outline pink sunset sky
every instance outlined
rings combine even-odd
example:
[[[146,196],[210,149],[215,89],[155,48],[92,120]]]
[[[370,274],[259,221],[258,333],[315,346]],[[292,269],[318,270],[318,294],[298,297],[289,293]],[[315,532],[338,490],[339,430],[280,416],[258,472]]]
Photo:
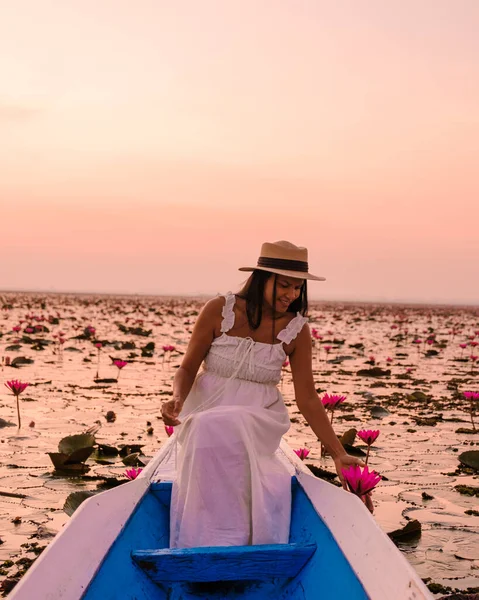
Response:
[[[237,289],[246,276],[237,267],[255,264],[262,242],[286,239],[309,248],[310,270],[328,280],[309,284],[310,297],[318,299],[479,303],[479,1],[473,0],[140,0],[17,0],[0,4],[0,289],[161,294],[213,294]]]

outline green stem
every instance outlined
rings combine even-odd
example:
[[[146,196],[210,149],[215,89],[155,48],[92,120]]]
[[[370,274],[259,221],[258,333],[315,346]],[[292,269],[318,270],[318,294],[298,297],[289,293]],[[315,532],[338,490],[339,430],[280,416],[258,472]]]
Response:
[[[17,407],[18,420],[18,424],[19,430],[21,427],[21,419],[20,414],[19,401],[19,397],[20,396],[16,395]]]

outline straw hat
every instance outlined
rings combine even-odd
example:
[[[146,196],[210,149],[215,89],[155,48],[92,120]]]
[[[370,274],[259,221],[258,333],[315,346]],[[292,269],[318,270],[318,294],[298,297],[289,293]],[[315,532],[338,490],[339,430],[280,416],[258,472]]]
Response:
[[[255,267],[242,267],[238,269],[241,271],[248,271],[261,270],[298,278],[325,281],[324,277],[317,276],[313,275],[308,272],[308,252],[306,247],[299,247],[287,241],[278,241],[273,243],[266,242],[262,244],[260,256]]]

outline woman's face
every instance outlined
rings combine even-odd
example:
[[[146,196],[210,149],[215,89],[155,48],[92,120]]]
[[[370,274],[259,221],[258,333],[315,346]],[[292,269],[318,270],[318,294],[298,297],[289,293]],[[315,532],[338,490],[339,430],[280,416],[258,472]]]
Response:
[[[276,305],[273,310],[282,313],[287,312],[290,305],[293,302],[299,297],[301,288],[304,281],[304,279],[289,277],[281,275],[277,275],[276,286]],[[274,274],[272,274],[265,284],[264,297],[266,303],[272,308],[273,298]]]

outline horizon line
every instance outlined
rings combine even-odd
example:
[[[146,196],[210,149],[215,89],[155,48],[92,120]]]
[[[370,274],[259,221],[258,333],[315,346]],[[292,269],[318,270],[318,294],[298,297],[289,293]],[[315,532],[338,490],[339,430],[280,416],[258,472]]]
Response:
[[[214,296],[214,293],[201,292],[180,294],[176,293],[120,292],[77,291],[47,290],[22,290],[0,289],[0,294],[4,293],[13,294],[23,293],[30,294],[41,294],[60,295],[107,296],[158,297],[162,298],[166,297],[171,298],[200,298]],[[309,297],[308,300],[313,302],[328,303],[363,304],[386,304],[428,306],[466,308],[479,308],[479,304],[470,304],[458,301],[435,301],[401,300],[375,299],[363,300],[359,299],[355,300],[335,299],[317,299]]]

